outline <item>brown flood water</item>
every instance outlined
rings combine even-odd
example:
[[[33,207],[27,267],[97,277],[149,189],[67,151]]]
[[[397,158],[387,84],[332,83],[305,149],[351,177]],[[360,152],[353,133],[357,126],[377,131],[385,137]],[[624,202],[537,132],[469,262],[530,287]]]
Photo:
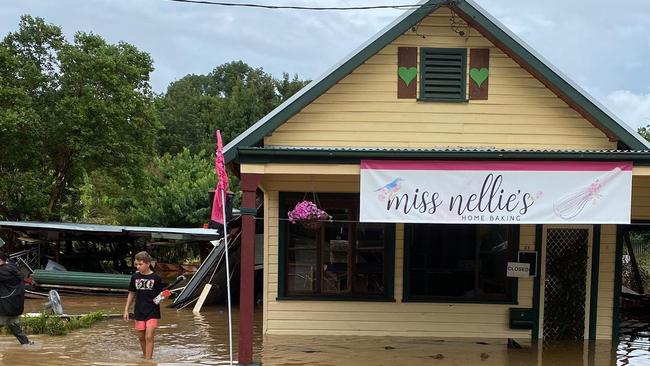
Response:
[[[596,365],[650,365],[650,335],[638,331],[635,337],[626,337],[614,351],[609,342],[598,343],[591,348],[579,345],[559,345],[508,350],[503,341],[468,339],[444,339],[393,337],[369,337],[261,336],[261,310],[255,313],[254,350],[254,361],[267,365],[367,366],[372,365],[441,365],[530,366],[548,365],[575,366]],[[153,363],[144,361],[130,322],[117,319],[102,321],[89,329],[79,330],[63,337],[31,335],[34,345],[22,346],[11,336],[0,336],[0,365],[16,366],[29,365],[199,365],[228,365],[227,313],[225,307],[206,307],[200,315],[194,315],[189,307],[182,310],[163,308],[161,325],[157,332]],[[62,296],[62,301],[67,314],[78,314],[100,309],[110,313],[122,313],[124,297]],[[26,300],[26,312],[36,312],[42,309],[43,300]],[[234,359],[237,359],[237,312],[233,314],[234,328]]]

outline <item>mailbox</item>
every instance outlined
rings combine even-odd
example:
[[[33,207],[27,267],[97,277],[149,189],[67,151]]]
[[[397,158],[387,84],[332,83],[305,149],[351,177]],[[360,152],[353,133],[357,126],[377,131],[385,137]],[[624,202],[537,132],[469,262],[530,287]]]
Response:
[[[510,320],[510,329],[533,329],[534,324],[535,322],[533,309],[529,308],[509,308]]]

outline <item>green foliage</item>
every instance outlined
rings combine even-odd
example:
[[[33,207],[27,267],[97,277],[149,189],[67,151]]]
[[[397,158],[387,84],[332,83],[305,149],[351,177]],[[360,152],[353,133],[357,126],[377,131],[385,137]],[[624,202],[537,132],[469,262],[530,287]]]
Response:
[[[59,336],[66,335],[68,332],[66,326],[65,320],[60,318],[52,317],[47,317],[45,323],[45,328],[46,334],[53,336]]]
[[[148,82],[153,66],[150,56],[125,43],[108,44],[100,36],[78,32],[71,43],[66,41],[59,27],[45,23],[44,19],[22,16],[18,32],[8,34],[0,44],[0,219],[21,219],[50,220],[72,219],[80,216],[78,200],[84,176],[99,171],[111,178],[129,182],[155,152],[155,138],[159,125],[154,112],[153,97]]]
[[[46,334],[52,336],[59,336],[66,335],[70,332],[78,329],[89,328],[97,322],[106,318],[106,314],[101,311],[94,311],[79,317],[65,318],[50,315],[42,313],[34,317],[21,317],[21,325],[28,334]],[[5,334],[8,334],[8,329],[5,329]]]
[[[283,76],[281,80],[276,80],[276,86],[279,93],[281,97],[281,101],[283,102],[288,99],[294,94],[296,93],[310,82],[309,80],[300,80],[296,74],[291,80],[288,73],[283,73]]]
[[[650,293],[650,231],[632,231],[628,233],[631,246],[633,253],[629,252],[627,244],[623,246],[623,252],[624,256],[629,256],[630,262],[623,262],[622,271],[622,279],[623,285],[635,291],[646,293]],[[638,267],[642,288],[639,288],[631,261],[632,257],[630,254],[632,254]]]
[[[647,140],[650,141],[650,125],[646,125],[645,127],[639,127],[637,130],[638,133]]]
[[[207,75],[188,75],[170,85],[166,93],[158,99],[156,103],[159,119],[165,127],[159,141],[159,152],[176,154],[187,147],[192,154],[203,150],[214,151],[215,143],[214,132],[219,128],[226,144],[308,83],[295,76],[291,80],[286,72],[281,80],[276,80],[260,68],[255,69],[241,61],[220,65]]]
[[[42,313],[36,317],[25,317],[21,319],[21,324],[25,331],[31,334],[47,334],[47,319],[49,318],[46,314]]]
[[[46,23],[43,19],[26,15],[21,18],[18,30],[7,35],[0,43],[0,220],[79,221],[91,223],[189,227],[198,227],[209,220],[208,191],[215,187],[214,159],[215,141],[214,130],[221,129],[225,145],[308,83],[286,73],[279,79],[239,61],[222,64],[206,75],[189,75],[171,84],[165,94],[155,97],[148,82],[154,64],[149,55],[126,43],[109,44],[97,34],[78,32],[70,42],[58,26]],[[235,192],[235,208],[240,200],[238,181],[231,176],[231,190]]]
[[[155,159],[147,174],[140,183],[139,195],[135,197],[130,219],[133,224],[149,226],[184,227],[199,227],[209,219],[209,207],[208,190],[216,186],[216,179],[213,160],[207,153],[201,152],[193,156],[187,148],[175,155],[166,154],[159,158]]]
[[[100,169],[89,174],[84,174],[82,178],[82,182],[77,194],[80,211],[78,218],[81,222],[87,223],[119,225],[124,222],[124,213],[131,209],[134,201],[133,197],[137,196],[139,189],[134,187],[135,184],[131,184],[112,176]],[[145,178],[144,169],[137,179],[139,183]]]
[[[161,134],[158,143],[160,152],[175,154],[180,152],[187,147],[191,153],[197,153],[202,150],[209,148],[208,142],[214,132],[213,123],[217,118],[217,113],[220,103],[220,98],[208,94],[209,78],[204,75],[189,75],[171,84],[168,88],[167,93],[156,100],[156,108],[159,118],[166,128]]]
[[[106,314],[101,311],[94,311],[96,312],[91,312],[83,316],[69,319],[66,329],[69,331],[72,331],[78,329],[86,328],[90,328],[95,323],[106,318]]]

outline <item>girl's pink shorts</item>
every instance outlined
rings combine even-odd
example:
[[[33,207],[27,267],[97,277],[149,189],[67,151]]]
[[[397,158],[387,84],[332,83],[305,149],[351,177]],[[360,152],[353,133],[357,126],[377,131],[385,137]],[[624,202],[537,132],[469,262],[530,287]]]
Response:
[[[140,321],[136,320],[135,323],[135,330],[143,331],[148,328],[157,328],[158,326],[158,319],[153,318],[145,321]]]

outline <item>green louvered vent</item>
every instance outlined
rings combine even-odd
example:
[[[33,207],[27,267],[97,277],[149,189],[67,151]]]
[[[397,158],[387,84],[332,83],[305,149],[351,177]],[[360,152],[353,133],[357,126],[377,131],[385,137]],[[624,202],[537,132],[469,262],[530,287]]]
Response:
[[[466,49],[420,48],[420,99],[424,100],[439,101],[466,101]]]

